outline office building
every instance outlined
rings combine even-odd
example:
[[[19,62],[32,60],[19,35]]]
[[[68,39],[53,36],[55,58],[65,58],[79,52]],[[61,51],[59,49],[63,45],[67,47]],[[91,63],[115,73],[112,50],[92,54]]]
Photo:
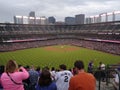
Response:
[[[68,25],[74,25],[75,23],[75,18],[73,17],[65,17],[65,24]]]
[[[75,15],[75,24],[84,24],[85,16],[84,14],[78,14],[80,15]]]
[[[56,20],[53,16],[49,17],[48,18],[48,23],[51,24],[55,24]]]
[[[29,17],[35,17],[35,13],[36,12],[32,11],[29,13]]]

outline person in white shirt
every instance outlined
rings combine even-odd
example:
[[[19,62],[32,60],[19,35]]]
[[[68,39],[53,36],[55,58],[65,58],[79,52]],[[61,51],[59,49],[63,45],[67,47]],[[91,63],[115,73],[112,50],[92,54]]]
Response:
[[[119,90],[119,78],[117,73],[113,82],[113,87],[114,85],[115,90]]]
[[[50,72],[51,74],[52,81],[55,81],[55,78],[56,72],[54,67],[52,67]]]
[[[105,81],[106,76],[105,69],[105,64],[101,62],[99,64],[99,70],[101,70],[101,77],[102,81]]]
[[[70,78],[73,76],[71,72],[67,70],[66,69],[66,65],[63,64],[59,66],[60,70],[60,71],[56,73],[55,80],[56,80],[57,90],[68,90]]]
[[[119,77],[117,73],[116,72],[115,77],[113,80],[113,85],[115,90],[119,90]],[[117,69],[120,73],[120,67],[119,67]]]
[[[98,64],[100,64],[99,68],[101,69],[99,70],[105,70],[105,64],[101,62]]]

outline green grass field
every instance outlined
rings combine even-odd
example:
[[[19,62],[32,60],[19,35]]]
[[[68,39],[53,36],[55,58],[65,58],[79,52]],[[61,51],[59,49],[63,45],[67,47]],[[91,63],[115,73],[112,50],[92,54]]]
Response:
[[[88,64],[88,63],[90,60],[94,60],[94,64],[96,67],[98,66],[100,61],[101,61],[106,64],[113,64],[120,63],[120,56],[110,54],[94,50],[92,50],[84,48],[74,46],[64,45],[63,46],[59,45],[60,46],[54,46],[44,47],[36,48],[21,50],[14,51],[10,52],[6,52],[0,53],[0,65],[5,65],[7,61],[11,59],[16,60],[18,64],[20,64],[24,66],[29,65],[34,65],[35,67],[39,66],[42,67],[47,66],[51,67],[53,66],[57,68],[61,64],[66,64],[68,68],[72,68],[73,66],[74,61],[77,60],[83,60],[85,64],[86,68]]]

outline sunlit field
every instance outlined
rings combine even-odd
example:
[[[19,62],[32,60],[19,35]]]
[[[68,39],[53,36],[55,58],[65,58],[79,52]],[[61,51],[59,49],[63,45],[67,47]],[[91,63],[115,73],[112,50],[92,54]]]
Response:
[[[100,61],[101,61],[107,65],[108,64],[115,64],[120,63],[120,56],[110,54],[94,50],[92,50],[80,47],[65,45],[59,45],[57,46],[51,46],[36,48],[20,50],[9,52],[1,52],[0,55],[0,65],[5,65],[8,60],[12,59],[17,61],[17,63],[24,66],[29,65],[34,65],[35,67],[39,66],[42,67],[46,66],[51,67],[55,66],[53,67],[59,68],[57,67],[61,64],[66,64],[68,68],[68,69],[73,67],[73,64],[75,60],[83,60],[85,64],[86,69],[87,68],[88,62],[91,60],[95,61],[94,62],[95,67],[97,67],[98,66]]]

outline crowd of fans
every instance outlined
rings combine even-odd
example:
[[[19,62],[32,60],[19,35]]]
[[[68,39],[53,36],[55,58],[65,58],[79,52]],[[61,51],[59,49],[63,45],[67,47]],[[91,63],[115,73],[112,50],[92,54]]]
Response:
[[[0,44],[0,51],[12,51],[22,49],[28,48],[32,48],[44,46],[57,45],[62,45],[66,44],[70,45],[74,45],[87,48],[95,50],[97,50],[110,53],[120,55],[120,47],[119,43],[112,43],[108,42],[96,41],[85,40],[79,39],[52,39],[48,40],[34,41],[21,42],[17,42],[11,43],[13,42],[5,43]]]
[[[3,90],[90,90],[95,90],[96,88],[96,80],[94,76],[90,73],[85,72],[84,68],[84,64],[83,61],[79,60],[75,61],[74,66],[74,72],[69,70],[67,70],[67,68],[65,64],[62,64],[60,65],[58,70],[55,70],[53,66],[52,70],[50,70],[47,66],[45,67],[41,70],[39,66],[36,70],[33,65],[32,67],[26,66],[27,67],[19,66],[19,68],[15,60],[9,60],[6,65],[5,67],[5,71],[3,71],[0,75],[0,85],[2,86]],[[28,87],[23,87],[25,86],[24,83],[26,83]],[[92,83],[89,83],[90,82]]]
[[[120,55],[120,45],[116,43],[114,43],[102,42],[96,41],[82,40],[74,40],[72,44],[75,45],[87,48],[95,50],[97,50],[109,53]]]
[[[24,67],[20,65],[17,65],[16,61],[12,60],[9,60],[6,65],[7,66],[0,66],[0,90],[96,90],[96,80],[101,80],[98,78],[101,78],[102,82],[105,82],[107,79],[108,78],[106,72],[106,66],[103,62],[99,62],[99,66],[95,69],[94,62],[92,59],[88,64],[88,68],[87,73],[84,69],[84,62],[80,60],[75,61],[74,64],[74,68],[68,70],[66,65],[64,64],[59,65],[59,69],[57,68],[56,70],[53,66],[50,70],[48,66],[46,66],[41,69],[40,67],[36,67],[36,69],[33,65],[29,66],[26,66]],[[118,73],[112,73],[113,82],[113,87],[117,90],[119,89],[119,78]],[[118,70],[120,70],[120,66],[118,64],[116,68],[111,67],[114,69],[118,68]]]

